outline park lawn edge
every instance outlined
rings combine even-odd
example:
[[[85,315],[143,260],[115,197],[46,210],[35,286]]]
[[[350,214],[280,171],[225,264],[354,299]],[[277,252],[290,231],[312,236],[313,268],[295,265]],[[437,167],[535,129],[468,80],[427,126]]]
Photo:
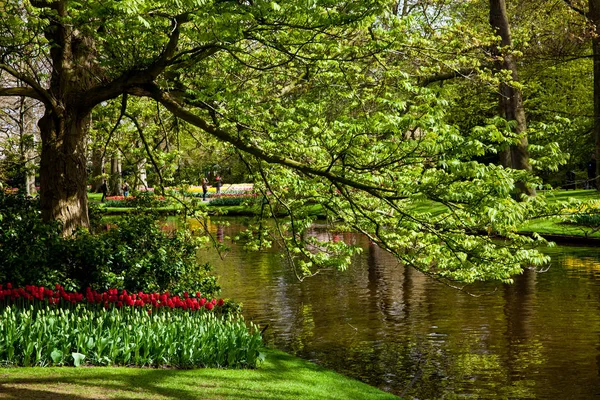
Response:
[[[265,360],[257,369],[224,369],[206,368],[185,370],[169,369],[115,367],[38,367],[0,368],[0,398],[39,399],[70,398],[85,399],[171,399],[175,398],[198,399],[303,399],[399,399],[396,396],[284,352],[272,349],[264,349]]]
[[[559,239],[563,238],[568,241],[575,241],[579,238],[590,240],[600,240],[600,231],[596,232],[591,228],[576,225],[563,222],[558,218],[539,221],[532,221],[520,228],[519,232],[525,234],[537,233],[543,236],[546,235],[552,238],[551,240]],[[205,204],[206,209],[210,215],[225,216],[249,216],[258,215],[260,210],[256,207],[238,206],[210,206],[210,204]],[[549,197],[555,201],[566,200],[569,198],[574,198],[582,201],[599,198],[599,193],[595,190],[564,190],[553,192]],[[132,212],[135,208],[128,208],[106,207],[105,210],[108,215],[113,215]],[[425,203],[415,205],[420,211],[424,212],[439,213],[440,207],[436,205],[433,206]],[[315,205],[307,208],[307,214],[318,218],[322,216],[320,205]],[[157,211],[173,215],[178,211],[173,207],[166,208],[157,209]],[[97,194],[90,194],[90,198],[94,197],[98,197]]]

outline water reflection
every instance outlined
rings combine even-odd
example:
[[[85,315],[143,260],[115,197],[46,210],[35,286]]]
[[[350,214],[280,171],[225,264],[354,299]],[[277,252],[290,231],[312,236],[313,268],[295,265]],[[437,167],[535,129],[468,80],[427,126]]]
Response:
[[[243,302],[246,317],[268,328],[265,339],[273,345],[378,387],[409,398],[430,399],[442,398],[499,399],[583,399],[600,398],[600,258],[593,249],[559,248],[552,250],[553,267],[544,274],[527,271],[510,286],[473,285],[466,294],[433,281],[412,269],[398,264],[396,260],[361,236],[341,233],[329,238],[359,245],[364,248],[347,272],[327,271],[299,284],[276,250],[249,253],[225,239],[231,250],[222,260],[214,254],[209,255],[222,279],[223,295]],[[233,237],[240,228],[235,222],[221,228],[220,238]]]

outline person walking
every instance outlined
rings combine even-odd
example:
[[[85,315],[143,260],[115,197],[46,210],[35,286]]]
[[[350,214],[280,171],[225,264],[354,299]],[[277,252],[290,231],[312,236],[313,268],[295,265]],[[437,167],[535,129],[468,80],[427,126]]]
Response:
[[[124,195],[124,197],[128,197],[129,193],[129,186],[127,182],[125,181],[122,188]]]
[[[222,184],[222,180],[220,176],[220,175],[217,175],[215,179],[216,183],[215,185],[216,189],[216,193],[218,197],[219,195],[220,197]]]
[[[203,201],[206,201],[206,198],[208,190],[208,181],[206,177],[203,177],[202,180],[202,189],[203,197],[202,195]]]
[[[102,192],[101,203],[104,203],[105,200],[108,192],[108,189],[106,180],[103,180],[103,182],[100,188],[101,192]]]
[[[596,188],[597,184],[596,179],[596,165],[597,163],[595,155],[592,155],[592,159],[588,162],[587,166],[587,170],[588,180],[586,183],[586,189],[592,189]]]

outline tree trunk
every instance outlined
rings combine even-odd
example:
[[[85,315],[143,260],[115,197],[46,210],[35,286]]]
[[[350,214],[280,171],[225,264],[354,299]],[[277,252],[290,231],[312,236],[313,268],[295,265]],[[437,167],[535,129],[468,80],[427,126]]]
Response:
[[[35,157],[35,124],[34,105],[32,99],[24,97],[20,99],[19,105],[20,109],[19,134],[20,147],[23,169],[25,193],[29,196],[33,196],[36,194],[35,181],[35,172],[36,168]]]
[[[133,187],[140,188],[147,188],[147,177],[146,162],[147,162],[146,158],[142,158],[136,165],[137,169],[136,178],[136,182]]]
[[[96,80],[95,69],[96,58],[93,39],[63,21],[68,20],[68,2],[64,0],[57,0],[50,2],[32,2],[33,7],[44,8],[51,8],[53,16],[48,18],[49,23],[45,28],[45,36],[49,43],[51,63],[50,83],[46,100],[46,112],[38,123],[40,130],[42,145],[40,168],[40,198],[42,218],[46,221],[57,220],[63,222],[63,236],[70,236],[77,228],[89,228],[87,188],[87,172],[86,139],[90,122],[91,106],[85,105],[86,91],[93,87]]]
[[[528,145],[527,136],[524,134],[527,127],[521,91],[517,88],[509,84],[502,82],[500,89],[500,108],[502,116],[508,121],[516,121],[516,125],[515,132],[522,136],[518,144],[511,146],[510,151],[510,161],[508,155],[504,155],[503,162],[507,163],[510,162],[509,166],[515,169],[531,171],[531,166],[529,162]],[[505,0],[490,0],[490,23],[496,34],[500,36],[503,50],[494,52],[497,57],[502,59],[498,62],[500,68],[511,72],[512,82],[519,82],[517,70],[517,64],[514,55],[509,51],[512,47],[512,42],[509,23],[506,8]],[[535,189],[527,187],[524,182],[518,182],[517,185],[519,192],[531,196],[535,196]],[[505,49],[509,49],[508,53]]]
[[[87,194],[87,180],[85,143],[84,138],[87,131],[86,127],[88,114],[81,115],[76,112],[74,107],[66,107],[62,116],[58,117],[47,111],[44,116],[40,119],[39,124],[42,140],[42,149],[40,167],[40,196],[42,217],[45,221],[58,220],[63,223],[63,233],[66,237],[79,227],[89,228],[89,221],[87,210],[88,203]]]
[[[120,155],[117,153],[112,156],[111,161],[111,171],[109,183],[110,191],[112,195],[123,195],[122,188],[122,175],[121,160]]]
[[[102,150],[98,148],[94,148],[92,152],[92,189],[95,193],[99,193],[102,184],[104,179],[104,161],[102,155]]]
[[[600,35],[600,0],[589,0],[589,18],[593,25],[595,30],[592,40],[593,58],[593,88],[594,110],[594,114],[593,135],[595,143],[594,154],[596,160],[600,161]],[[600,162],[596,162],[596,177],[600,177]],[[594,183],[597,189],[600,190],[600,185],[597,179]]]

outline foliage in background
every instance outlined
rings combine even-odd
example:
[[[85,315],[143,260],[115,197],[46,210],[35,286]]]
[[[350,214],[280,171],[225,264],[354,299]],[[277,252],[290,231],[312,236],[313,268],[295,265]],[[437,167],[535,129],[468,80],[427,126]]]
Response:
[[[576,225],[592,228],[597,231],[600,230],[600,201],[596,200],[590,200],[586,202],[573,203],[570,208],[566,209],[567,214],[566,221]]]

